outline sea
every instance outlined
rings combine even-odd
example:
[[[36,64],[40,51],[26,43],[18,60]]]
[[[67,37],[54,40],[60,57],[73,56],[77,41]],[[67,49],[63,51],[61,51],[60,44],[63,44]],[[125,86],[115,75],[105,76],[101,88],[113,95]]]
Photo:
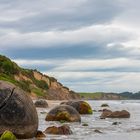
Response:
[[[105,100],[100,101],[96,100],[89,100],[91,101],[87,101],[91,106],[93,110],[95,110],[92,115],[81,115],[81,123],[64,123],[69,125],[73,133],[72,135],[49,135],[47,134],[45,139],[43,140],[140,140],[140,100],[119,100],[115,101]],[[102,112],[98,112],[98,110],[104,109],[100,106],[104,103],[107,103],[109,106],[108,110],[109,109],[113,111],[120,110],[125,110],[129,111],[131,115],[130,118],[122,119],[114,119],[110,118],[104,119],[100,119],[100,116]],[[56,126],[60,126],[63,124],[59,122],[49,122],[45,121],[45,119],[47,112],[55,105],[57,105],[61,102],[57,102],[54,104],[47,109],[37,108],[37,110],[39,118],[39,130],[44,131],[47,127],[55,125]],[[117,125],[112,125],[113,122],[119,122],[119,124]],[[94,131],[98,130],[102,133],[98,133]],[[84,123],[88,124],[88,126],[83,126]]]

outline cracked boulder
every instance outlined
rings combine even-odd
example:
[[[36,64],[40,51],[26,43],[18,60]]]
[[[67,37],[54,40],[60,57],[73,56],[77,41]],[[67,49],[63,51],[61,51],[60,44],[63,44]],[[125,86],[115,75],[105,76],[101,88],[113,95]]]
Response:
[[[11,131],[17,138],[24,138],[24,139],[28,138],[32,138],[36,135],[38,126],[38,118],[36,110],[34,105],[32,101],[26,94],[24,91],[18,88],[14,85],[4,81],[0,81],[0,135],[7,130]]]

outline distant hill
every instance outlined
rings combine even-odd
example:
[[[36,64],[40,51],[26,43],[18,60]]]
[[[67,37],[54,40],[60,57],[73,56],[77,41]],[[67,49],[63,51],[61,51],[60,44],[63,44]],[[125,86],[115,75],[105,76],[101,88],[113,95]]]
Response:
[[[97,92],[95,93],[79,93],[81,97],[81,98],[89,100],[117,100],[126,99],[126,97],[122,97],[121,95],[114,93],[107,93],[101,92]]]
[[[119,94],[120,96],[129,98],[130,99],[140,99],[140,91],[135,93],[129,92],[124,92]]]
[[[81,97],[81,98],[89,100],[124,100],[127,99],[128,100],[135,99],[133,100],[140,99],[140,91],[136,93],[129,92],[117,93],[106,93],[102,92],[90,93],[79,93]]]
[[[0,80],[7,81],[14,84],[19,87],[25,91],[29,93],[29,95],[35,98],[39,97],[42,98],[50,99],[55,100],[60,99],[58,100],[75,99],[80,99],[80,96],[73,91],[72,92],[69,88],[65,87],[60,83],[54,77],[50,77],[47,75],[45,75],[40,72],[36,70],[26,69],[20,67],[15,63],[13,62],[8,58],[4,56],[0,55]]]

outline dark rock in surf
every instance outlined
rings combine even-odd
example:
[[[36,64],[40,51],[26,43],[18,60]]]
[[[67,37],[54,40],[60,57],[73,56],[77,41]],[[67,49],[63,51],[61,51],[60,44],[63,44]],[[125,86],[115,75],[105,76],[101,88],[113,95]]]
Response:
[[[104,119],[102,118],[130,118],[130,113],[128,111],[124,110],[120,111],[116,111],[112,112],[111,110],[104,109],[100,117],[100,118]]]
[[[102,107],[109,107],[109,105],[105,103],[100,106]]]
[[[54,126],[48,127],[45,131],[46,134],[50,134],[61,135],[68,135],[72,134],[72,132],[69,126],[68,125],[64,125],[59,127]]]
[[[48,113],[45,120],[48,121],[60,121],[64,120],[62,121],[73,122],[81,122],[81,118],[79,114],[73,107],[66,105],[60,105],[56,107],[51,110]]]
[[[69,105],[73,107],[81,114],[92,114],[93,112],[92,108],[91,107],[87,102],[83,101],[69,101],[67,102],[63,102],[60,104],[64,104]]]
[[[38,130],[36,136],[35,136],[37,139],[44,138],[46,137],[44,133],[42,131]]]
[[[48,104],[46,100],[42,99],[39,100],[38,99],[35,103],[35,106],[39,108],[47,108],[48,106]]]

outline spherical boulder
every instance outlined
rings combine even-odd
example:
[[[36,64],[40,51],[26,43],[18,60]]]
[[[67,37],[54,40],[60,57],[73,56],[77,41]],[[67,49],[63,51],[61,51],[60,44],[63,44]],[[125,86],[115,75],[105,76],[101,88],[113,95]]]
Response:
[[[54,126],[48,127],[45,131],[46,134],[50,134],[61,135],[68,135],[72,134],[72,132],[69,126],[68,125],[64,125],[59,127]]]
[[[81,114],[92,114],[93,112],[91,107],[87,102],[83,101],[70,101],[66,102],[62,102],[61,104],[64,104],[69,105],[73,107]]]
[[[11,131],[17,138],[31,138],[35,136],[37,132],[38,124],[38,118],[36,110],[34,105],[32,101],[26,94],[24,91],[18,88],[12,84],[8,83],[9,82],[0,81],[0,135],[7,130]]]
[[[81,120],[81,118],[78,112],[72,107],[68,105],[60,105],[58,106],[57,106],[48,112],[48,113],[45,120],[48,121],[62,121],[62,120],[70,122],[80,122]]]
[[[35,103],[35,106],[39,108],[47,108],[48,106],[48,104],[46,100],[42,99],[39,100],[38,99]]]

